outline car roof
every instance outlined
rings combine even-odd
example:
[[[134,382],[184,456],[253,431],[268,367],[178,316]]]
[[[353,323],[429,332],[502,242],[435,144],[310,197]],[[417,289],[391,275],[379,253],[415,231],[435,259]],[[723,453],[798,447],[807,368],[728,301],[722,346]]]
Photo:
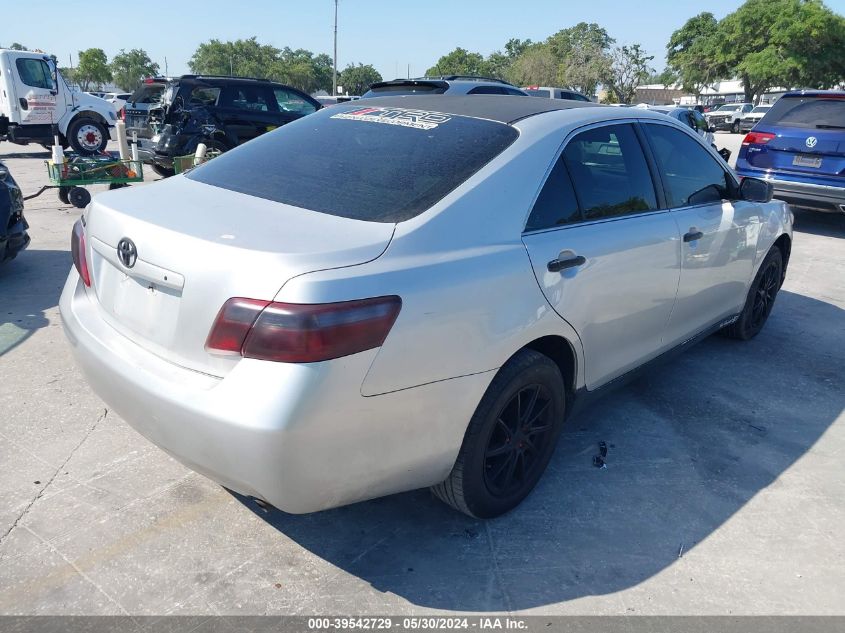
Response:
[[[522,119],[546,112],[579,108],[607,108],[605,106],[589,102],[530,98],[505,95],[417,95],[370,97],[367,102],[373,106],[424,110],[433,112],[486,119],[511,124]]]
[[[823,90],[812,89],[808,90],[799,90],[786,92],[782,97],[809,96],[824,96],[845,97],[845,91],[841,90]]]

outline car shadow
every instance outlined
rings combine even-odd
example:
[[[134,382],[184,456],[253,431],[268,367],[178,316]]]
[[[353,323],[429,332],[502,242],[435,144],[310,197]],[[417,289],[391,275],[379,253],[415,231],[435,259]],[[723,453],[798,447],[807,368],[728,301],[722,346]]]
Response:
[[[51,325],[45,311],[57,306],[60,294],[72,262],[70,253],[65,250],[46,250],[28,249],[18,254],[16,258],[0,266],[0,356],[15,348],[31,336],[36,330]]]
[[[836,213],[822,212],[792,207],[795,218],[794,225],[794,231],[800,233],[807,233],[824,237],[845,238],[845,213]]]
[[[845,392],[836,388],[845,369],[845,309],[803,295],[782,291],[765,330],[749,343],[714,336],[571,417],[551,463],[539,486],[519,508],[487,523],[462,516],[438,501],[427,491],[416,491],[308,515],[290,515],[237,495],[245,506],[291,540],[338,568],[365,581],[379,591],[393,593],[418,606],[443,610],[496,611],[525,609],[628,589],[669,567],[715,531],[806,453],[843,411]],[[600,440],[607,443],[606,469],[592,466]]]

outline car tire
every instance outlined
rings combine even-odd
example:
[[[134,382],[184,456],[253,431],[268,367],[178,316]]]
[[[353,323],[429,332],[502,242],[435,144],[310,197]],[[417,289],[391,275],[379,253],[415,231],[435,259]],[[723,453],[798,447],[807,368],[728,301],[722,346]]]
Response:
[[[155,162],[151,164],[152,169],[155,173],[163,178],[167,178],[171,177],[175,175],[175,169],[166,167],[156,164]]]
[[[548,357],[536,351],[525,349],[517,353],[501,367],[486,391],[469,423],[459,454],[448,478],[431,489],[437,497],[460,512],[476,518],[492,518],[505,513],[517,506],[533,489],[543,473],[552,455],[564,421],[566,404],[565,384],[558,366]]]
[[[782,282],[783,274],[783,257],[779,248],[774,246],[764,260],[752,284],[742,311],[736,321],[722,329],[721,333],[728,337],[740,340],[749,340],[756,336],[762,329],[770,314]]]
[[[731,126],[731,132],[735,134],[738,134],[740,130],[739,121],[734,121],[732,125]]]
[[[109,134],[105,126],[98,121],[88,118],[76,118],[69,126],[67,135],[71,148],[79,154],[86,155],[92,155],[105,151],[109,138]]]

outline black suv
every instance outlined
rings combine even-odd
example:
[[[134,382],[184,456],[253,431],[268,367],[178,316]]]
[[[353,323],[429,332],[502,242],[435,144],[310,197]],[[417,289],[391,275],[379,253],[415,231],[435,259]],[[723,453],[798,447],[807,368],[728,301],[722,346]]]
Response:
[[[283,125],[320,109],[321,104],[308,95],[292,87],[270,81],[257,79],[198,75],[186,75],[170,82],[165,90],[160,106],[150,112],[150,119],[158,133],[153,137],[152,151],[145,154],[145,158],[161,176],[173,175],[173,161],[175,157],[193,154],[199,143],[204,143],[210,153],[221,153]]]

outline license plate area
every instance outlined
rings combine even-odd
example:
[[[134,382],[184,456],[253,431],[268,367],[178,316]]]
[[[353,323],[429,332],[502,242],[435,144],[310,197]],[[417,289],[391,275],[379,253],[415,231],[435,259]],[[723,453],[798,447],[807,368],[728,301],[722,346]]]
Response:
[[[158,284],[150,280],[128,274],[94,251],[92,251],[95,276],[95,288],[101,307],[121,326],[149,341],[161,346],[168,347],[174,340],[178,322],[181,299],[181,291]]]
[[[795,166],[805,167],[817,169],[821,167],[822,159],[819,157],[800,154],[794,157],[792,163]]]

